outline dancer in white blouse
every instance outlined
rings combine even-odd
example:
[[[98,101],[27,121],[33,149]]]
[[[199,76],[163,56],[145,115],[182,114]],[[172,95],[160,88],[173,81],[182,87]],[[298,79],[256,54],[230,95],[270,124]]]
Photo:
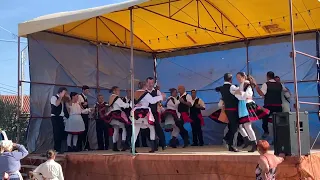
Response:
[[[169,89],[171,96],[169,97],[168,98],[166,102],[166,109],[161,115],[161,119],[165,126],[165,129],[167,132],[171,132],[172,139],[170,141],[170,145],[172,148],[176,148],[178,143],[177,135],[178,136],[180,132],[180,131],[178,127],[176,126],[176,122],[178,121],[180,117],[180,113],[178,111],[178,107],[180,102],[178,99],[178,94],[177,89],[173,88]]]
[[[252,86],[256,85],[255,81],[252,76],[248,77],[243,72],[239,72],[238,74],[237,72],[237,79],[240,84],[239,89],[235,91],[235,95],[239,100],[239,105],[238,109],[239,115],[239,121],[240,125],[239,127],[239,131],[244,138],[246,139],[245,142],[251,142],[245,144],[244,148],[248,146],[248,145],[252,145],[251,151],[250,149],[249,152],[253,152],[257,150],[257,144],[256,137],[255,133],[252,128],[252,122],[263,118],[268,116],[269,114],[269,110],[262,107],[256,104],[253,100],[253,93]]]
[[[133,108],[132,112],[134,112],[133,116],[135,120],[134,119],[135,127],[134,142],[132,143],[135,143],[138,135],[140,131],[140,129],[144,129],[149,128],[150,130],[151,149],[150,153],[151,153],[155,152],[156,148],[155,139],[155,129],[154,125],[155,119],[153,115],[149,106],[149,104],[154,104],[160,101],[164,100],[165,95],[152,97],[146,90],[146,83],[144,82],[140,82],[139,85],[139,89],[135,93],[134,101],[136,106]]]
[[[110,109],[105,119],[106,123],[110,123],[114,130],[113,135],[113,151],[119,151],[117,147],[117,143],[119,138],[119,129],[122,129],[122,151],[126,151],[128,148],[127,144],[125,143],[127,134],[125,126],[126,124],[130,124],[130,122],[128,119],[127,115],[122,110],[122,109],[129,108],[131,104],[123,102],[123,100],[119,97],[120,93],[120,88],[116,86],[115,86],[111,88],[110,93],[112,93],[110,97],[109,98],[109,105]]]
[[[67,108],[69,112],[69,117],[66,121],[65,126],[65,130],[68,134],[67,139],[68,151],[70,152],[75,151],[79,151],[77,147],[78,135],[79,135],[85,131],[85,125],[83,120],[81,114],[86,113],[88,113],[92,110],[88,108],[84,109],[83,110],[78,102],[78,93],[74,92],[70,92],[71,101],[68,105],[67,103]],[[73,144],[70,144],[72,140]]]

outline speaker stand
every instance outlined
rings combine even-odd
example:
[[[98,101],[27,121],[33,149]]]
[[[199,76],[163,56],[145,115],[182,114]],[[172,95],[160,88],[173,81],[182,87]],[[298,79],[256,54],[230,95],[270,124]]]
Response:
[[[320,129],[312,145],[310,150],[312,150],[314,146],[317,141],[318,138],[320,134]]]

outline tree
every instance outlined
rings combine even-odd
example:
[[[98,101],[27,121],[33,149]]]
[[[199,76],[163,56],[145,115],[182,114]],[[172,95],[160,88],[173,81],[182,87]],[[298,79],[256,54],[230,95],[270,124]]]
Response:
[[[17,115],[18,106],[15,104],[13,104],[0,98],[0,129],[4,130],[6,133],[9,139],[15,141],[13,142],[18,142],[22,144],[25,144],[28,121],[29,115],[27,114],[21,114],[18,120]]]

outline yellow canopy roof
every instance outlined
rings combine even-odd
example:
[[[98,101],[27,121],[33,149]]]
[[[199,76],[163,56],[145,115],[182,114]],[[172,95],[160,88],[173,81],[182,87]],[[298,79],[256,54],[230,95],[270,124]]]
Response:
[[[44,16],[19,24],[19,35],[22,36],[44,30],[64,35],[83,39],[96,42],[109,43],[113,45],[130,47],[130,14],[129,7],[133,7],[134,31],[134,48],[150,52],[172,51],[179,49],[201,46],[254,39],[290,33],[290,27],[289,4],[287,0],[148,0],[134,0],[121,3],[83,10],[53,14]],[[293,0],[293,6],[294,28],[296,32],[300,32],[316,30],[320,27],[320,3],[316,0]]]

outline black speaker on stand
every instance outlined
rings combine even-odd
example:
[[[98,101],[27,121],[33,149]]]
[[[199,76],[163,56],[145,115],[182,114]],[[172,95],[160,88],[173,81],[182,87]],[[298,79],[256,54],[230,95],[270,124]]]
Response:
[[[274,146],[274,154],[278,156],[281,152],[289,156],[294,156],[298,155],[298,142],[297,137],[296,116],[296,112],[282,112],[280,113],[274,113],[273,116]],[[300,124],[301,155],[310,155],[310,138],[309,129],[308,112],[299,112]]]

